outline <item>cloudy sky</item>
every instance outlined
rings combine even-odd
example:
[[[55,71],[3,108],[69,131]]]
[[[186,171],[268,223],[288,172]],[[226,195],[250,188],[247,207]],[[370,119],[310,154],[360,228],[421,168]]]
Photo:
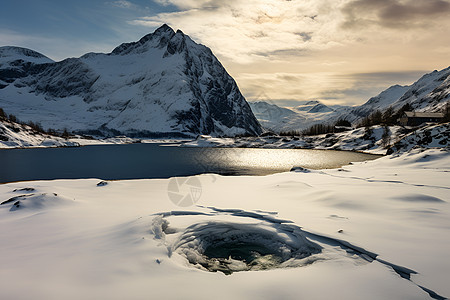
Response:
[[[2,0],[0,15],[0,46],[11,45],[26,47],[42,53],[55,60],[80,56],[87,52],[108,52],[123,42],[135,41],[165,23],[188,34],[196,41],[209,46],[229,72],[235,78],[247,100],[267,100],[281,105],[292,106],[298,101],[311,100],[320,100],[327,104],[361,104],[371,97],[393,84],[410,84],[427,72],[448,67],[450,63],[450,0],[226,0],[81,0],[73,1],[51,0]]]

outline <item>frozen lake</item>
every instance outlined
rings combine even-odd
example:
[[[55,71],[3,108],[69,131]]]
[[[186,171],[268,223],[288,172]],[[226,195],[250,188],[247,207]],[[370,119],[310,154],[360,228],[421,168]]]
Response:
[[[293,149],[228,148],[191,148],[154,144],[129,144],[125,145],[104,145],[67,148],[4,149],[0,151],[0,183],[16,181],[85,178],[99,178],[107,180],[153,178],[167,178],[177,176],[186,176],[204,173],[213,173],[225,175],[266,175],[290,170],[293,166],[314,169],[337,168],[352,162],[371,160],[381,156],[344,151]]]

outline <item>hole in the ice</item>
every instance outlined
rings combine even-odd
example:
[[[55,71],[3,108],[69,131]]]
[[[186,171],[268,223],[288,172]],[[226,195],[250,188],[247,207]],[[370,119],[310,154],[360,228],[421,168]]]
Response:
[[[190,264],[197,268],[213,272],[220,271],[227,275],[241,271],[251,271],[304,266],[315,261],[312,255],[321,252],[321,247],[305,238],[300,232],[275,228],[273,224],[245,224],[210,222],[190,226],[181,236],[178,242],[174,245],[173,250],[186,258]]]
[[[239,242],[231,242],[223,245],[210,245],[204,250],[204,255],[211,258],[221,258],[225,259],[231,257],[232,259],[239,260],[243,261],[248,264],[252,263],[254,260],[262,256],[270,255],[274,255],[269,248],[265,247],[264,245],[260,245],[251,243]]]

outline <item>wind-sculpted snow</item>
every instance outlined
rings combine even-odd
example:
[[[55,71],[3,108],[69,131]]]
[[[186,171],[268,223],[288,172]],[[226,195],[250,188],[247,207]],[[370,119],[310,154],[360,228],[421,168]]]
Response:
[[[218,222],[211,221],[192,225],[186,229],[173,246],[171,250],[186,257],[189,263],[199,268],[215,272],[220,271],[227,274],[239,271],[246,271],[263,270],[277,268],[296,267],[312,263],[316,259],[304,259],[321,251],[321,247],[307,240],[304,236],[280,229],[276,230],[273,226],[269,226],[265,224],[244,224],[228,222]]]
[[[412,276],[419,273],[414,270],[379,258],[377,254],[344,240],[330,237],[306,230],[288,220],[277,219],[272,213],[246,211],[237,209],[221,209],[213,207],[203,208],[204,212],[184,211],[173,211],[156,214],[152,222],[151,231],[155,238],[162,241],[168,252],[168,256],[178,255],[185,258],[187,263],[198,269],[213,272],[221,272],[229,276],[236,272],[269,270],[273,269],[305,267],[312,264],[336,260],[343,264],[349,264],[362,265],[370,263],[378,263],[393,270],[402,278],[413,282]],[[429,294],[432,299],[446,299],[433,291],[417,284],[417,286]],[[184,227],[177,227],[177,218],[183,218],[183,224],[190,224]],[[188,217],[194,217],[190,223]]]
[[[39,65],[34,57],[25,62],[10,56],[3,57],[0,50],[0,62],[7,61],[0,66],[0,107],[24,121],[40,122],[46,128],[61,129],[100,135],[114,135],[125,134],[131,137],[137,136],[144,137],[193,136],[198,134],[229,135],[248,134],[253,135],[261,133],[261,128],[233,79],[209,49],[203,45],[197,44],[180,31],[175,32],[166,25],[145,36],[137,42],[121,44],[109,54],[89,53],[79,58],[71,58],[55,63],[45,60],[42,55]],[[9,46],[10,51],[21,51]]]
[[[157,214],[153,221],[152,231],[157,239],[163,239],[168,249],[168,256],[179,255],[185,258],[187,262],[196,268],[213,272],[219,271],[228,275],[240,271],[253,271],[306,266],[320,260],[326,260],[326,256],[320,255],[322,251],[322,246],[308,239],[300,227],[293,225],[291,221],[274,218],[273,213],[252,212],[231,209],[221,209],[209,207],[202,213],[175,211]],[[190,216],[195,216],[193,223],[184,228],[176,228],[172,223],[177,224],[177,216],[185,219]],[[203,218],[199,222],[199,217]]]
[[[39,210],[43,210],[55,207],[73,204],[73,200],[67,198],[59,195],[55,193],[28,193],[26,194],[21,194],[12,197],[0,203],[1,206],[5,206],[9,207],[10,211],[16,211],[25,209],[30,211]],[[21,189],[14,192],[28,191],[25,189]]]

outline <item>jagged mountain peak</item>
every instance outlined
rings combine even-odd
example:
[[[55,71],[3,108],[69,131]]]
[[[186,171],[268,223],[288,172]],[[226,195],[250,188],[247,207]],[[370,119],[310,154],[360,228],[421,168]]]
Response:
[[[136,42],[124,43],[114,49],[110,54],[117,55],[123,55],[133,53],[141,53],[146,51],[150,48],[156,47],[161,48],[167,47],[170,41],[177,35],[185,35],[179,30],[176,32],[169,26],[166,23],[161,26],[152,33],[146,35]]]
[[[172,136],[176,134],[192,135],[201,134],[222,135],[257,134],[261,133],[261,128],[235,82],[209,48],[192,40],[180,30],[175,31],[166,24],[136,42],[125,43],[117,47],[110,53],[89,53],[77,58],[72,58],[42,66],[35,65],[19,66],[18,70],[9,69],[0,74],[0,106],[17,115],[21,120],[39,122],[46,128],[67,128],[72,131],[123,134],[134,136]],[[8,102],[7,98],[15,98],[15,103]]]
[[[154,33],[159,33],[170,32],[174,33],[174,31],[170,26],[165,23],[164,24],[160,26],[160,27],[156,29]]]

